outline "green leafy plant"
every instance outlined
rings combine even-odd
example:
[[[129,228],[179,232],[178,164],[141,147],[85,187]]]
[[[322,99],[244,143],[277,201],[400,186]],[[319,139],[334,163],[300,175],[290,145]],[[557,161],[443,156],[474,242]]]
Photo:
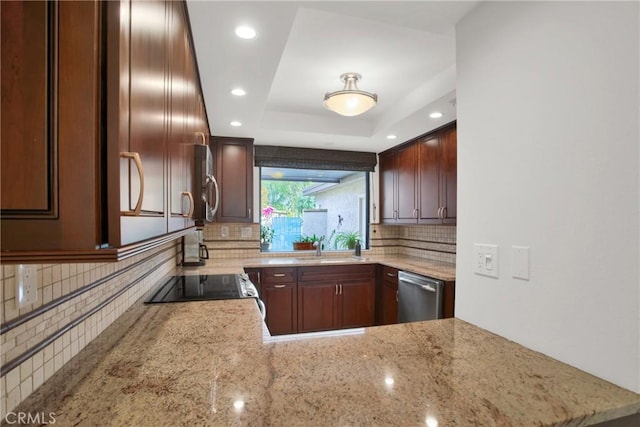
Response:
[[[314,234],[311,236],[306,236],[302,235],[302,236],[293,242],[300,243],[314,243],[320,240],[322,236],[319,237]]]
[[[360,236],[359,232],[355,231],[349,232],[340,232],[336,233],[334,241],[334,249],[342,248],[350,250],[355,248],[356,242],[360,240]]]
[[[260,232],[260,237],[261,243],[266,243],[268,244],[272,242],[274,234],[274,231],[270,226],[266,225],[261,225]]]

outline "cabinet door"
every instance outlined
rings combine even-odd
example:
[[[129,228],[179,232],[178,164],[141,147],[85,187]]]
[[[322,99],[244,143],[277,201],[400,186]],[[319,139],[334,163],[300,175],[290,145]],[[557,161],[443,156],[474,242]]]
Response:
[[[439,214],[439,210],[442,205],[439,197],[441,189],[440,178],[440,163],[441,151],[440,149],[441,139],[440,132],[436,134],[424,138],[417,142],[419,167],[418,168],[420,203],[419,216],[420,222],[440,222]]]
[[[168,76],[165,70],[167,59],[167,24],[165,3],[161,1],[136,1],[131,3],[130,76],[130,120],[129,151],[138,153],[143,164],[144,185],[142,211],[148,215],[164,216],[165,208],[165,186],[164,161],[166,141]],[[136,205],[141,190],[137,172],[133,166],[129,168],[129,211]]]
[[[128,137],[120,140],[121,151],[137,153],[142,164],[138,166],[130,159],[122,159],[120,163],[120,181],[121,211],[126,212],[121,218],[121,244],[127,244],[167,234],[167,182],[165,171],[165,160],[168,135],[168,124],[169,76],[166,70],[168,43],[167,39],[168,29],[166,6],[164,2],[155,0],[130,2],[130,20],[128,64],[123,61],[122,80],[129,79],[128,108]],[[142,200],[140,215],[131,215],[140,200]],[[127,122],[125,110],[120,109],[123,122]],[[141,186],[140,174],[143,178],[145,186]]]
[[[100,20],[103,4],[96,2],[1,1],[0,6],[1,56],[0,69],[2,98],[1,105],[0,170],[1,246],[3,251],[82,250],[93,249],[104,242],[101,233],[100,188],[101,104],[99,85],[101,74]]]
[[[382,266],[380,270],[380,275],[379,279],[380,283],[380,291],[379,295],[380,301],[379,306],[380,314],[378,319],[380,324],[393,324],[397,323],[397,301],[398,279],[398,269],[386,266]]]
[[[397,223],[413,223],[417,222],[417,205],[416,201],[417,193],[416,181],[417,177],[417,148],[415,144],[411,144],[396,151],[397,161]]]
[[[298,288],[298,332],[309,332],[336,329],[338,320],[336,303],[337,293],[337,283],[334,281],[319,281],[317,282],[299,283]]]
[[[442,151],[442,177],[441,204],[446,208],[443,217],[446,223],[454,223],[457,216],[457,129],[455,124],[452,128],[448,128],[444,131],[441,143]]]
[[[379,156],[379,216],[381,223],[395,223],[397,218],[396,207],[396,180],[397,172],[395,152],[385,152]]]
[[[280,283],[278,284],[264,284],[261,296],[265,304],[267,312],[266,319],[266,323],[271,335],[289,334],[297,332],[297,283]]]
[[[253,198],[253,140],[244,138],[231,138],[213,137],[213,141],[216,146],[216,175],[220,188],[220,203],[216,217],[218,222],[252,222]]]
[[[193,151],[188,149],[193,140],[189,136],[187,132],[187,96],[186,89],[189,78],[186,73],[186,62],[189,58],[185,50],[189,49],[186,21],[182,3],[174,2],[168,4],[171,26],[175,32],[170,41],[168,61],[170,76],[169,75],[170,86],[168,151],[169,157],[169,226],[169,232],[182,229],[190,225],[188,220],[190,211],[193,207],[192,201],[190,169],[193,162]]]
[[[341,293],[338,298],[339,324],[340,328],[364,327],[374,325],[375,321],[375,281],[372,279],[353,279],[339,282]]]

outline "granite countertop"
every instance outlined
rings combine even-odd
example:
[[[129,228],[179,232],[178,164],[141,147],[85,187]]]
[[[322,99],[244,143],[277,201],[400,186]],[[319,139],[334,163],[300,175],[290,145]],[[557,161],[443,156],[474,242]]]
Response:
[[[15,410],[55,412],[57,425],[426,425],[430,426],[473,425],[585,425],[640,412],[640,396],[460,320],[450,319],[293,336],[270,337],[253,299],[148,305],[138,302]]]
[[[278,267],[287,266],[295,267],[306,266],[360,264],[380,264],[424,275],[444,281],[455,281],[455,264],[424,259],[415,257],[403,256],[373,256],[365,255],[361,257],[355,257],[348,255],[325,255],[321,257],[307,256],[288,256],[286,254],[278,257],[210,259],[204,267],[190,268],[185,268],[184,272],[188,275],[190,271],[199,274],[203,272],[211,274],[240,273],[246,268]]]

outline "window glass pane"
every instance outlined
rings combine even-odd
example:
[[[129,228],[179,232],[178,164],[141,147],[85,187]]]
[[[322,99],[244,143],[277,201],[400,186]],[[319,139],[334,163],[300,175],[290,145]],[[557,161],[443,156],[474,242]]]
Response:
[[[311,243],[322,239],[323,250],[352,250],[357,239],[365,249],[368,236],[368,173],[364,172],[271,168],[263,167],[261,171],[261,236],[262,250],[276,252],[293,251],[295,242]],[[305,250],[315,250],[311,245]]]

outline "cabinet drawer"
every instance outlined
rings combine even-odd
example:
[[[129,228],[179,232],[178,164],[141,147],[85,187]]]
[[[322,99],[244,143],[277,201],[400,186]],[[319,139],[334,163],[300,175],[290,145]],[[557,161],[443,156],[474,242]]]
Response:
[[[398,272],[399,270],[395,268],[386,266],[382,266],[382,279],[384,280],[395,281],[397,284],[398,276]]]
[[[302,282],[322,280],[339,280],[356,279],[375,278],[375,265],[341,265],[338,266],[298,267],[298,281]]]
[[[262,269],[261,280],[261,284],[296,282],[297,280],[297,272],[295,267],[275,267],[273,268],[266,268]]]

